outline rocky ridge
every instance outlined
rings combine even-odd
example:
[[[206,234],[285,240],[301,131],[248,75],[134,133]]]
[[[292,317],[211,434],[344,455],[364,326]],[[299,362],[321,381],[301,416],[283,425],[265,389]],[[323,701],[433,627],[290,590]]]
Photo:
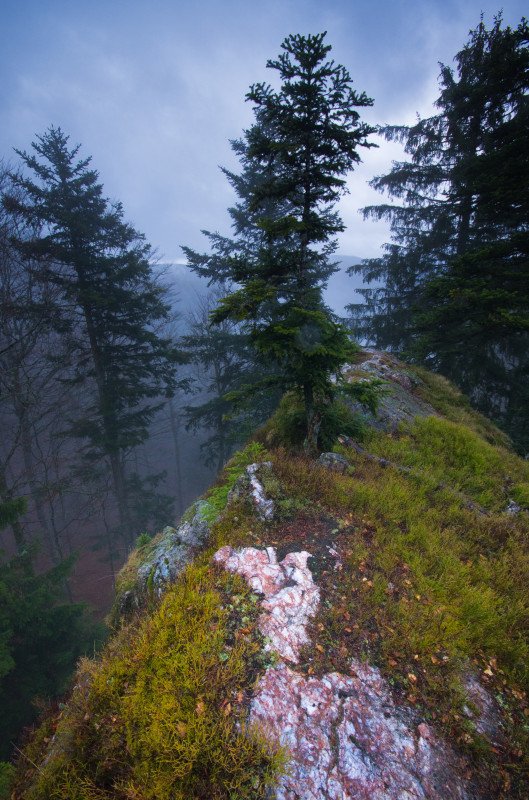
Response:
[[[453,738],[446,735],[448,714],[423,704],[428,685],[456,679],[447,648],[428,646],[414,654],[378,648],[394,623],[391,616],[379,620],[376,608],[365,626],[366,599],[376,590],[388,609],[416,607],[424,617],[450,623],[443,606],[424,589],[413,588],[417,578],[402,557],[383,581],[373,562],[380,522],[313,503],[310,512],[287,492],[288,470],[280,453],[271,462],[246,464],[228,492],[225,509],[217,510],[213,495],[193,506],[179,528],[169,528],[130,560],[116,602],[116,617],[122,619],[167,593],[185,567],[204,552],[215,567],[243,577],[260,601],[255,626],[262,638],[263,667],[252,688],[221,701],[223,710],[239,707],[239,725],[255,726],[286,749],[288,764],[272,790],[253,777],[254,792],[240,796],[281,800],[351,800],[358,798],[385,800],[486,798],[492,787],[499,798],[522,797],[502,765],[502,759],[521,760],[521,752],[508,743],[505,710],[511,701],[519,703],[519,718],[529,717],[526,691],[516,686],[497,702],[502,673],[496,658],[478,648],[473,659],[464,660],[457,691],[462,696]],[[430,449],[434,435],[451,436],[451,428],[436,430],[443,418],[419,375],[386,354],[368,350],[346,371],[351,380],[382,377],[388,387],[376,419],[364,413],[364,422],[384,439],[370,439],[374,453],[345,444],[339,452],[324,454],[299,480],[308,480],[331,491],[364,492],[364,482],[381,472],[382,487],[395,482],[394,491],[426,481],[432,504],[450,497],[456,511],[468,523],[488,515],[508,533],[513,522],[501,490],[494,495],[475,490],[472,475],[462,488],[430,477],[412,461],[399,466],[391,448],[426,432]],[[475,770],[465,743],[479,737],[498,757],[493,778]],[[475,427],[477,435],[504,445],[501,436],[463,406],[464,424]],[[529,471],[518,465],[519,475],[508,481],[522,493],[529,482]],[[250,624],[243,615],[233,643],[250,634]],[[469,565],[487,557],[477,551],[467,558]],[[391,668],[370,663],[370,652]],[[464,440],[467,448],[473,447],[474,433]],[[402,666],[396,682],[390,676]]]

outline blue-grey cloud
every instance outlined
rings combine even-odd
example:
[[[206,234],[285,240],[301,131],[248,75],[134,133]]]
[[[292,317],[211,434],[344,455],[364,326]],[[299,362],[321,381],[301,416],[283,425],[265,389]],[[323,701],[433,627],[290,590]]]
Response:
[[[238,167],[228,143],[252,122],[252,110],[243,98],[251,83],[275,78],[265,67],[267,58],[276,56],[286,35],[327,30],[335,59],[349,68],[357,89],[366,91],[376,102],[364,115],[372,123],[413,121],[415,114],[430,115],[437,90],[438,61],[450,63],[483,12],[489,25],[498,9],[490,0],[373,0],[369,3],[354,3],[349,0],[267,0],[255,5],[242,0],[207,0],[193,5],[182,0],[94,0],[89,5],[61,0],[19,0],[3,10],[0,38],[0,110],[0,156],[12,157],[12,147],[28,149],[35,134],[43,133],[50,124],[59,125],[92,157],[108,195],[123,202],[127,216],[167,258],[181,258],[180,243],[200,249],[205,246],[200,228],[229,232],[228,206],[234,201],[233,193],[217,166]],[[398,151],[382,142],[380,149],[364,152],[364,163],[349,177],[350,194],[342,201],[341,210],[347,229],[340,241],[341,252],[373,257],[388,234],[386,226],[363,222],[357,208],[378,201],[366,181],[389,168]],[[505,21],[517,25],[525,9],[519,0],[503,2]]]

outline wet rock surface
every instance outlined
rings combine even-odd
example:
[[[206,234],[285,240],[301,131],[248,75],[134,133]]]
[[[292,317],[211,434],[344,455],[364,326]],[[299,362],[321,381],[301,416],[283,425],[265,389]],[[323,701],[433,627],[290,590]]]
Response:
[[[259,477],[259,472],[262,468],[269,469],[272,467],[270,462],[250,464],[246,467],[244,475],[239,478],[228,496],[228,504],[237,497],[246,496],[250,499],[259,519],[264,520],[271,520],[274,515],[274,504],[272,500],[267,498],[264,487]]]
[[[193,507],[193,514],[191,518],[181,523],[178,528],[167,527],[163,530],[159,540],[138,569],[138,578],[141,585],[158,594],[176,578],[186,564],[191,560],[197,549],[205,540],[209,531],[209,524],[203,516],[208,503],[200,502]]]
[[[317,464],[333,471],[343,474],[347,473],[350,468],[350,466],[346,458],[342,455],[331,452],[327,452],[320,455],[317,461]]]
[[[457,758],[436,737],[429,726],[409,713],[397,709],[378,670],[360,662],[352,661],[350,677],[331,672],[320,678],[305,678],[284,664],[269,669],[260,681],[251,706],[251,719],[282,741],[291,751],[293,758],[290,774],[283,777],[276,793],[277,800],[295,800],[299,797],[309,800],[410,800],[420,798],[435,800],[461,799],[468,797],[463,780],[457,776]]]
[[[365,373],[365,378],[376,378],[384,380],[389,391],[380,398],[376,417],[369,412],[359,406],[355,405],[355,410],[362,416],[369,427],[388,432],[396,430],[400,423],[413,421],[414,417],[436,415],[435,409],[412,392],[420,383],[419,379],[411,372],[404,370],[401,363],[388,353],[369,349],[363,352],[364,359],[362,363],[346,368],[345,373]]]
[[[118,592],[113,613],[115,618],[126,617],[128,613],[133,611],[141,606],[146,595],[161,595],[165,588],[171,584],[182,570],[192,559],[209,534],[209,524],[203,516],[209,505],[201,500],[192,506],[187,518],[176,528],[167,526],[152,543],[146,546],[144,552],[140,551],[140,558],[133,575],[128,578],[130,588]]]
[[[214,561],[226,569],[243,575],[254,591],[264,595],[262,606],[264,612],[259,619],[259,628],[265,637],[269,639],[268,649],[273,649],[284,659],[293,663],[298,663],[300,647],[309,641],[306,631],[306,625],[308,618],[314,615],[318,607],[320,593],[307,566],[308,552],[290,553],[278,564],[275,549],[271,547],[261,550],[250,548],[235,550],[227,546],[220,549],[214,556]]]
[[[281,659],[276,666],[269,667],[258,683],[251,703],[250,720],[288,747],[292,758],[288,773],[281,778],[275,797],[280,800],[462,800],[470,796],[456,755],[414,711],[396,705],[388,685],[377,668],[354,659],[350,663],[348,674],[328,673],[319,678],[298,674],[294,668],[299,659],[300,647],[308,642],[305,626],[318,609],[320,593],[307,566],[308,552],[291,552],[278,564],[275,548],[244,548],[237,551],[225,546],[215,554],[214,560],[225,568],[243,575],[254,590],[264,596],[259,627]]]

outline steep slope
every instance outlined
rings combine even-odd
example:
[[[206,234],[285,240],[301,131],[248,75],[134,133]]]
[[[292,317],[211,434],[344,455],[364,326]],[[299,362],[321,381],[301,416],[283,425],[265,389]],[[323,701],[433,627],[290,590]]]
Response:
[[[366,352],[347,370],[352,381],[371,375],[385,378],[387,390],[377,419],[366,418],[357,442],[343,435],[332,453],[312,461],[281,446],[281,413],[256,435],[256,441],[230,462],[221,480],[191,509],[179,529],[169,528],[133,553],[121,576],[113,621],[117,633],[101,657],[82,663],[69,702],[50,712],[20,758],[14,798],[143,798],[377,798],[523,798],[527,797],[529,724],[529,513],[529,465],[510,452],[506,438],[442,378],[410,368],[381,353]]]

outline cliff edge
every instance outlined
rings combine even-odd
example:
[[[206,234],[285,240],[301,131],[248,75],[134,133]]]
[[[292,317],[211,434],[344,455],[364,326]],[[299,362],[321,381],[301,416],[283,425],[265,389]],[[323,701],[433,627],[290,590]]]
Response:
[[[314,460],[281,445],[280,420],[273,418],[246,449],[232,458],[215,486],[190,508],[179,526],[169,527],[134,552],[120,575],[112,620],[114,636],[100,657],[82,660],[68,702],[51,708],[21,754],[12,797],[30,800],[72,799],[165,800],[196,798],[339,800],[444,800],[472,798],[526,798],[529,765],[529,465],[513,453],[505,436],[470,407],[466,399],[442,378],[401,363],[385,353],[365,351],[345,371],[350,381],[382,377],[386,386],[377,415],[362,415],[356,437],[338,435],[333,450]]]

